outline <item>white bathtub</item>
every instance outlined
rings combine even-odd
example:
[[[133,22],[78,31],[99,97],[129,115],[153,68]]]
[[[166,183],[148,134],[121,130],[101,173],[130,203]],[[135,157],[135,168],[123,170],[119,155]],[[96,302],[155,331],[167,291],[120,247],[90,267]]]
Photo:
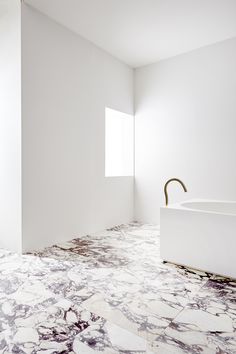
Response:
[[[229,277],[236,278],[236,202],[195,199],[188,201],[170,205],[166,207],[161,207],[161,247],[160,245],[161,256],[163,260],[191,267],[197,269]]]

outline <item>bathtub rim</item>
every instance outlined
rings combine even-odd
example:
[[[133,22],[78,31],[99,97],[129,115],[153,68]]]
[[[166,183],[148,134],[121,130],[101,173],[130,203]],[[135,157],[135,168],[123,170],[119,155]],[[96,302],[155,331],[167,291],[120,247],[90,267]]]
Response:
[[[206,202],[215,203],[221,203],[236,204],[236,201],[231,200],[227,200],[207,199],[199,198],[195,198],[193,199],[188,199],[181,202],[171,204],[167,206],[161,206],[161,209],[172,209],[186,211],[190,211],[198,213],[222,215],[235,216],[236,218],[236,212],[234,213],[225,212],[215,211],[206,210],[202,209],[198,209],[187,207],[186,207],[182,204],[187,203],[202,203]]]

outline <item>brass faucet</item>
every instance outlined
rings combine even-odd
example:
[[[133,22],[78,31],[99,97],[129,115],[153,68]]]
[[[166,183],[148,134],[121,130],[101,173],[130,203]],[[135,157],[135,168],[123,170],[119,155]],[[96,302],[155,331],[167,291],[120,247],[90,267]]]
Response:
[[[168,180],[165,185],[164,188],[165,197],[166,207],[168,204],[169,199],[168,198],[167,187],[170,182],[175,181],[179,182],[182,186],[185,192],[187,192],[187,189],[183,182],[179,179],[177,178],[173,178],[169,180]]]

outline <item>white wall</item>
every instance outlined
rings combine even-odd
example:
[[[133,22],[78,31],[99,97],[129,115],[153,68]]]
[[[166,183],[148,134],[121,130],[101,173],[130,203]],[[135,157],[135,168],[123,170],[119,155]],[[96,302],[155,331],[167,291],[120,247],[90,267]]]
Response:
[[[133,115],[133,71],[128,67],[95,46],[27,6],[22,5],[22,51],[23,69],[22,73],[23,93],[23,250],[33,249],[65,240],[108,227],[133,220],[133,177],[105,178],[105,106]]]
[[[21,251],[21,47],[21,31],[20,0],[0,0],[0,248],[7,248],[13,251]]]
[[[177,176],[185,182],[189,191],[186,195],[178,184],[173,184],[169,189],[170,202],[178,201],[195,197],[236,200],[236,72],[235,68],[236,58],[236,39],[232,39],[213,45],[148,66],[136,70],[135,74],[136,128],[136,151],[135,208],[135,216],[138,220],[148,222],[159,222],[159,207],[164,204],[163,186],[167,179]]]

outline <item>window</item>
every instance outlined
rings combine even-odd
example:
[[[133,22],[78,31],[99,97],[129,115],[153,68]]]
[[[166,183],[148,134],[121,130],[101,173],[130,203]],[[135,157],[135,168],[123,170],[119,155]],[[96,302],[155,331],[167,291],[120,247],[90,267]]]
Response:
[[[133,176],[134,164],[134,117],[128,114],[121,112],[109,108],[105,108],[105,177],[120,176]]]

